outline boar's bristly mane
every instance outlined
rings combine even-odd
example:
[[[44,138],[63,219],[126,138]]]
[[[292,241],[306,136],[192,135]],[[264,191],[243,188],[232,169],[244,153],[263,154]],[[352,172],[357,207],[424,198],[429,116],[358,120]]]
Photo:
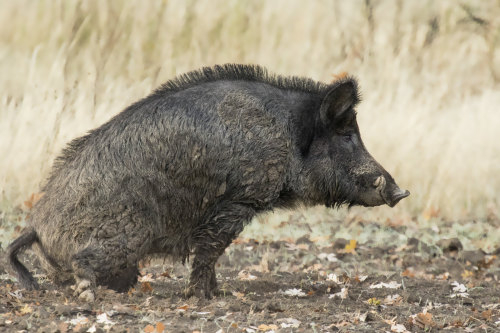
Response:
[[[161,96],[167,93],[180,91],[200,84],[222,80],[237,80],[257,82],[268,84],[284,90],[292,90],[320,94],[326,93],[331,87],[330,85],[312,80],[308,78],[295,76],[283,76],[270,73],[263,67],[256,65],[230,64],[224,64],[211,67],[206,67],[183,74],[161,85],[152,95]]]

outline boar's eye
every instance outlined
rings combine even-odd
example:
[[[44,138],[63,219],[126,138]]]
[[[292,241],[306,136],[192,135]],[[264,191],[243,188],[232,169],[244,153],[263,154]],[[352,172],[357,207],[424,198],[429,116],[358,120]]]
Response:
[[[351,132],[346,132],[348,133],[343,133],[342,136],[343,141],[348,142],[352,142],[353,140],[353,133]]]

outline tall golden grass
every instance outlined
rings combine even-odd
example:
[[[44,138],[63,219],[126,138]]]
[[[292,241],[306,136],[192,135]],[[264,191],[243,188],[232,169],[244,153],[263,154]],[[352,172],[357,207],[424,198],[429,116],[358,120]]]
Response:
[[[0,0],[0,194],[3,205],[17,205],[38,189],[50,169],[54,158],[68,141],[101,124],[132,102],[146,95],[164,81],[178,74],[207,65],[232,62],[261,64],[278,73],[302,75],[329,82],[344,71],[359,78],[364,101],[358,109],[361,132],[369,151],[390,171],[401,186],[413,193],[392,211],[387,207],[371,210],[376,216],[438,214],[445,218],[483,217],[498,213],[500,198],[500,4],[496,1],[422,1],[418,0],[314,1],[285,0],[263,1],[132,1]]]

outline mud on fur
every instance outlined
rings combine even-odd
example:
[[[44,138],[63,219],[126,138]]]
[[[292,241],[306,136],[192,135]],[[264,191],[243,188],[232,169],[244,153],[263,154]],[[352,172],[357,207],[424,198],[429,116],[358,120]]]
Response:
[[[8,247],[9,262],[23,288],[38,288],[37,282],[17,258],[20,251],[32,247],[50,279],[58,284],[75,283],[75,295],[90,301],[94,300],[94,288],[100,284],[122,292],[137,282],[139,260],[154,253],[185,262],[192,258],[192,270],[187,294],[210,298],[218,292],[214,265],[218,258],[255,215],[279,207],[292,208],[297,205],[355,205],[374,206],[386,204],[392,207],[410,193],[400,189],[391,176],[367,151],[361,139],[354,109],[360,98],[355,78],[344,78],[330,84],[319,83],[309,79],[274,75],[259,66],[228,64],[190,72],[166,83],[147,97],[130,106],[103,125],[72,141],[56,160],[51,173],[42,190],[45,194],[33,207],[26,231]]]

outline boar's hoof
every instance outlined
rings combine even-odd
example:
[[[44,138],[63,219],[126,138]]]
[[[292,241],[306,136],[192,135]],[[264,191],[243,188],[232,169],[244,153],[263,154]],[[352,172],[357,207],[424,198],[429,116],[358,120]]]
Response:
[[[72,287],[75,291],[75,295],[79,294],[90,287],[91,283],[89,280],[84,279],[77,281],[76,285]]]
[[[78,298],[84,301],[89,303],[93,303],[95,300],[95,296],[93,291],[91,290],[84,290],[78,297]]]
[[[195,297],[197,297],[201,299],[211,299],[219,294],[217,288],[213,289],[206,288],[202,288],[201,286],[190,285],[185,292],[186,298]]]
[[[74,288],[74,295],[83,300],[89,302],[94,302],[95,298],[94,292],[91,288],[92,284],[89,280],[83,279],[79,281],[78,281],[76,285],[72,288]]]
[[[216,278],[215,273],[215,269],[205,266],[199,266],[192,271],[190,278],[190,282],[188,287],[185,293],[187,298],[194,296],[201,298],[210,299],[217,295],[218,293]]]

